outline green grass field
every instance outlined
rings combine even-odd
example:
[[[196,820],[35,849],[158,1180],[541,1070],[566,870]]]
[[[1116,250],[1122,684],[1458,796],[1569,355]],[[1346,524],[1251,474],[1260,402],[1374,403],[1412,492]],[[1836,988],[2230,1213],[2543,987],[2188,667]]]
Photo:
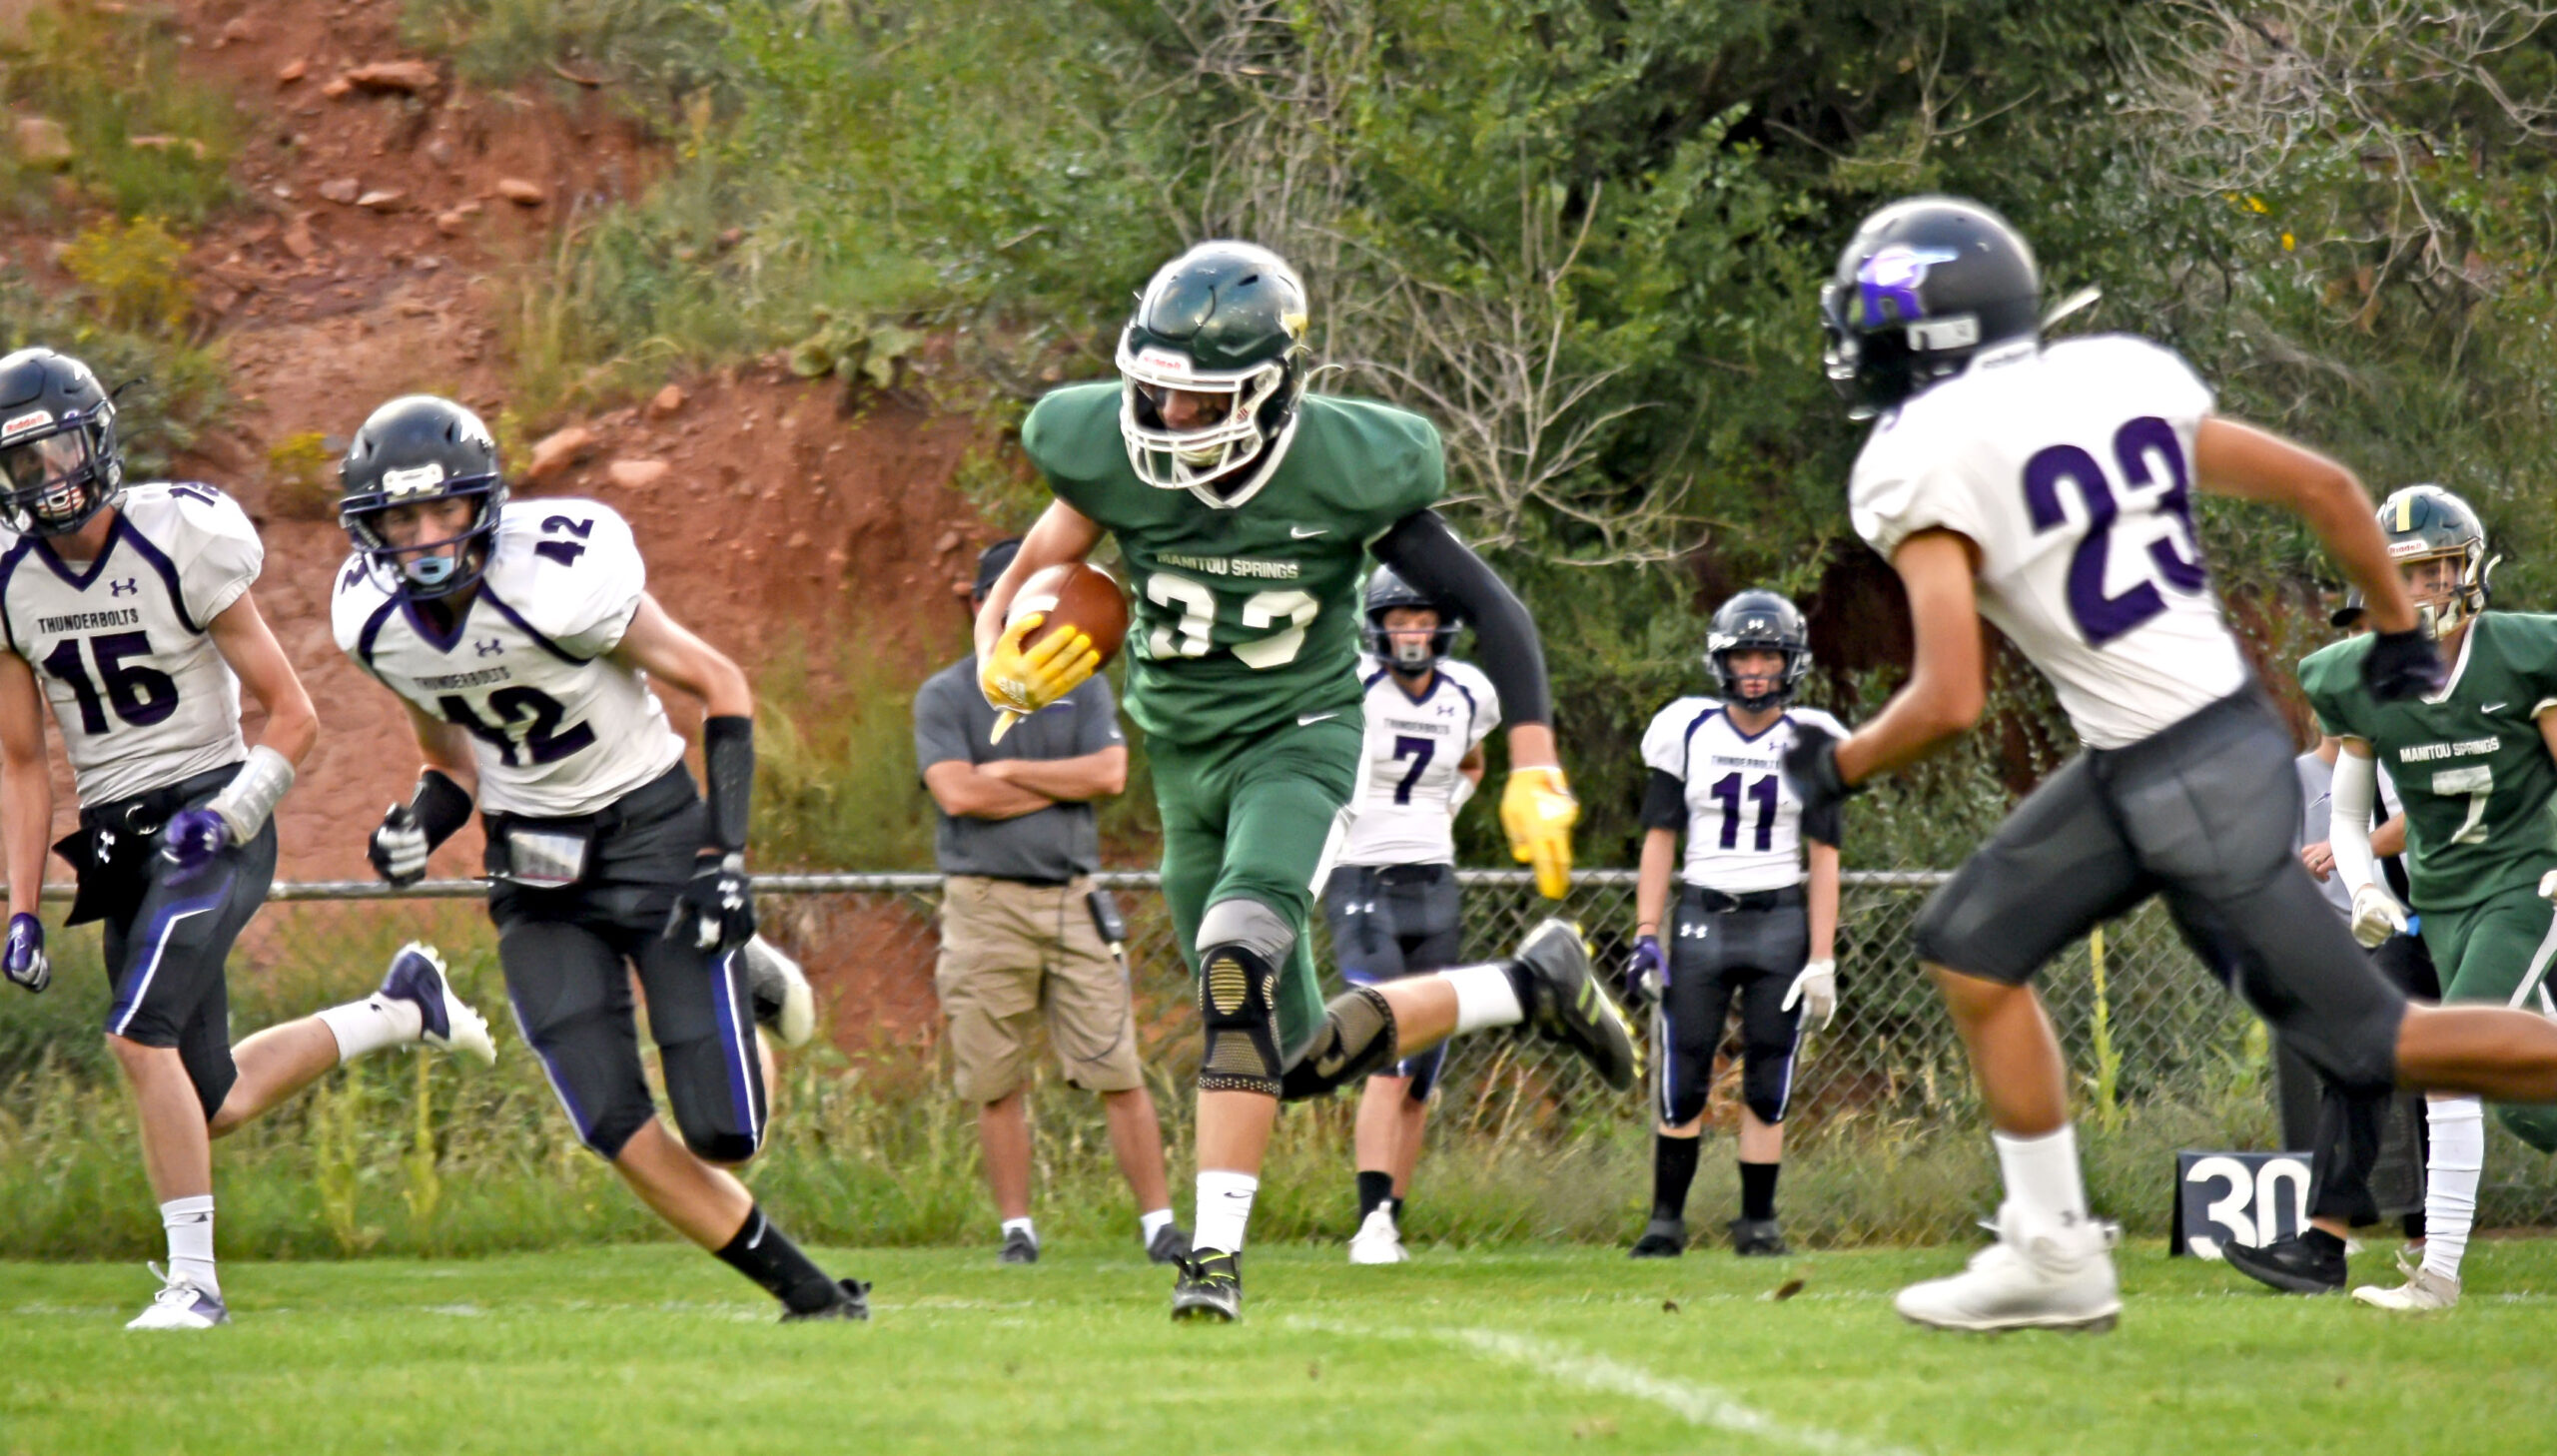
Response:
[[[2557,1440],[2557,1378],[2547,1348],[2557,1304],[2557,1242],[2494,1241],[2472,1251],[2468,1297],[2456,1311],[2409,1321],[2349,1304],[2265,1294],[2218,1265],[2167,1259],[2154,1243],[2124,1251],[2127,1315],[2112,1336],[1953,1337],[1903,1326],[1887,1302],[1898,1283],[1959,1265],[1962,1251],[1824,1253],[1744,1264],[1718,1252],[1637,1265],[1610,1249],[1426,1250],[1405,1267],[1351,1269],[1335,1245],[1257,1248],[1247,1260],[1248,1320],[1237,1327],[1173,1326],[1165,1316],[1169,1276],[1127,1251],[1055,1250],[1036,1268],[997,1268],[986,1249],[835,1252],[827,1262],[877,1281],[871,1325],[776,1326],[768,1302],[710,1259],[662,1244],[458,1262],[225,1263],[235,1325],[203,1334],[130,1335],[120,1328],[156,1285],[134,1265],[0,1263],[0,1452],[777,1452],[900,1451],[1388,1453],[1559,1450],[1818,1452],[2270,1452],[2336,1444],[2387,1453],[2545,1451]],[[2385,1272],[2384,1249],[2357,1260],[2356,1275]],[[1805,1287],[1781,1303],[1769,1295],[1790,1276]]]

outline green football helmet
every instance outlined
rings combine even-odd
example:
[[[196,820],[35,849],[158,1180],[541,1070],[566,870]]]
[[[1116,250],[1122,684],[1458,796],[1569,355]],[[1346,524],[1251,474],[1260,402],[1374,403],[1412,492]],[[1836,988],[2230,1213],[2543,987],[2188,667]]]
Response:
[[[2377,521],[2387,538],[2390,558],[2402,568],[2412,563],[2450,555],[2459,558],[2458,585],[2446,599],[2418,603],[2419,610],[2428,618],[2430,634],[2437,639],[2451,634],[2467,616],[2486,608],[2490,573],[2501,558],[2488,556],[2485,531],[2476,512],[2461,498],[2438,485],[2427,483],[2402,487],[2386,497],[2377,509]]]
[[[1123,377],[1122,430],[1132,465],[1141,479],[1159,488],[1188,489],[1217,505],[1238,505],[1267,481],[1290,443],[1308,366],[1307,309],[1303,287],[1288,265],[1269,250],[1239,241],[1212,241],[1193,248],[1160,269],[1142,294],[1117,350],[1117,365]],[[1193,396],[1182,407],[1193,416],[1177,428],[1165,415],[1174,391]]]

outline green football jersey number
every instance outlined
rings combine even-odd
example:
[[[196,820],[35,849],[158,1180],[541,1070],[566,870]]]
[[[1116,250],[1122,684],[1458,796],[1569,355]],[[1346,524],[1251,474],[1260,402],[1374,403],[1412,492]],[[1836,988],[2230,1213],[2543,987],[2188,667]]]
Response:
[[[2391,778],[2408,819],[2408,863],[2414,907],[2421,911],[2462,908],[2515,888],[2536,887],[2542,874],[2557,867],[2557,766],[2536,723],[2542,709],[2557,703],[2557,616],[2491,611],[2473,619],[2441,700],[2376,701],[2360,683],[2360,666],[2370,647],[2366,636],[2331,644],[2300,663],[2300,681],[2325,728],[2368,743]]]
[[[1355,677],[1360,582],[1367,544],[1397,521],[1433,503],[1443,485],[1443,459],[1435,429],[1416,415],[1375,402],[1305,395],[1283,458],[1259,489],[1234,504],[1194,490],[1149,486],[1130,467],[1118,422],[1120,388],[1103,383],[1068,386],[1041,399],[1023,426],[1023,445],[1061,499],[1114,534],[1136,596],[1127,705],[1132,718],[1150,734],[1185,744],[1256,732],[1292,717],[1356,713],[1363,694]]]

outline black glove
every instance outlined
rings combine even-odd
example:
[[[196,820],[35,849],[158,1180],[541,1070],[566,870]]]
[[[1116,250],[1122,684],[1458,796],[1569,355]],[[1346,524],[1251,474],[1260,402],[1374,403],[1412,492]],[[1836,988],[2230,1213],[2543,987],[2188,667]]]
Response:
[[[2361,680],[2373,697],[2383,702],[2425,696],[2440,689],[2446,672],[2433,643],[2419,627],[2402,631],[2376,633],[2361,666]]]
[[[1782,771],[1801,807],[1801,817],[1807,824],[1831,812],[1846,799],[1862,791],[1861,787],[1844,784],[1835,761],[1839,738],[1811,725],[1796,723],[1794,739],[1783,755]]]
[[[705,952],[724,954],[741,946],[755,934],[756,922],[749,878],[744,871],[743,856],[714,848],[704,850],[670,912],[663,938]]]
[[[405,887],[419,882],[425,877],[428,854],[428,836],[408,804],[398,804],[390,807],[369,840],[368,857],[379,878],[395,887]]]

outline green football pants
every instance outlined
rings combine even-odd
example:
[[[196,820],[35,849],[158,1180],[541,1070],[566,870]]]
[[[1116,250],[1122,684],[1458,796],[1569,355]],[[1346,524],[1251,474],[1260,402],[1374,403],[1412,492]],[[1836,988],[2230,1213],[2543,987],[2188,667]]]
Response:
[[[1207,907],[1237,897],[1255,900],[1278,914],[1296,935],[1276,994],[1281,1055],[1291,1059],[1322,1026],[1323,1002],[1310,951],[1308,928],[1315,887],[1362,766],[1364,728],[1352,710],[1305,725],[1289,721],[1264,732],[1192,745],[1150,740],[1148,747],[1164,831],[1163,883],[1183,955],[1195,978],[1199,970],[1198,931]]]
[[[2422,935],[2440,976],[2446,1003],[2491,1004],[2549,1014],[2552,1004],[2548,980],[2552,960],[2557,960],[2557,908],[2537,894],[2535,886],[2518,886],[2456,910],[2422,912]],[[2497,1115],[2516,1135],[2544,1152],[2557,1152],[2557,1104],[2497,1104]]]

